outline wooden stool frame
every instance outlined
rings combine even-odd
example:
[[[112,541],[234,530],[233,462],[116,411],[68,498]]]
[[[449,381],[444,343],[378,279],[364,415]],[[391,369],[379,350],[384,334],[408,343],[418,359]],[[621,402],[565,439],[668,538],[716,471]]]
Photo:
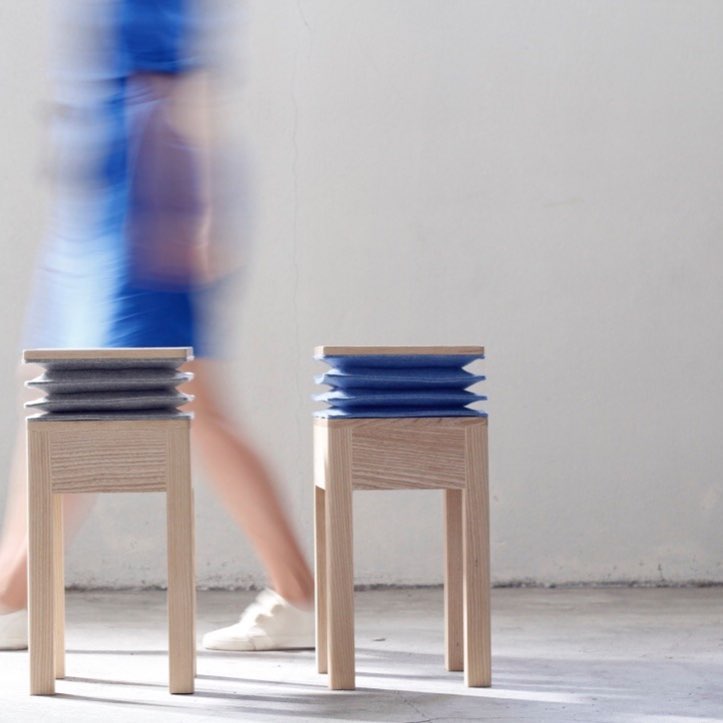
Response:
[[[169,687],[170,693],[192,693],[194,689],[195,663],[195,600],[193,495],[190,468],[190,419],[186,417],[163,419],[75,421],[44,420],[30,417],[27,421],[29,552],[28,556],[30,689],[32,695],[50,695],[55,693],[55,679],[65,677],[63,537],[62,504],[64,494],[92,492],[165,492],[167,500]]]
[[[463,671],[467,686],[484,687],[491,685],[488,445],[486,417],[430,417],[420,418],[314,419],[315,534],[317,671],[328,674],[331,689],[355,689],[352,510],[353,490],[444,489],[445,508],[445,565],[444,588],[445,629],[445,663],[448,671]]]

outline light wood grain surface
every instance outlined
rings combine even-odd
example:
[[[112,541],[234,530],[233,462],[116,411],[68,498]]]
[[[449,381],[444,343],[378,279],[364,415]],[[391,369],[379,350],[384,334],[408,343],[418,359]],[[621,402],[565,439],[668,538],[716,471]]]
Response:
[[[313,421],[316,428],[348,429],[351,434],[352,485],[354,489],[382,490],[405,489],[462,489],[466,483],[465,450],[465,429],[488,422],[486,417],[435,417],[428,418],[350,419],[332,419],[318,418]],[[321,487],[326,486],[325,459],[329,452],[327,446],[328,437],[319,434],[314,446],[314,468],[315,484]]]
[[[168,437],[168,450],[169,472],[166,492],[167,504],[168,603],[169,667],[170,692],[177,694],[194,693],[195,657],[195,606],[193,493],[190,475],[190,450],[188,430],[189,422],[174,425]]]
[[[488,468],[487,451],[487,425],[480,425],[466,430],[467,440],[467,482],[463,497],[463,556],[464,562],[463,577],[464,599],[463,603],[465,639],[464,644],[464,667],[466,684],[471,687],[486,687],[491,685],[490,618],[490,582]]]
[[[445,666],[448,671],[462,671],[464,667],[463,646],[464,627],[463,612],[463,555],[462,532],[463,490],[444,490],[444,519],[445,523],[444,548],[444,606],[445,628]]]
[[[315,347],[314,356],[375,355],[484,355],[484,347],[480,346],[334,346],[325,345]]]
[[[28,465],[30,688],[33,695],[49,695],[55,692],[55,678],[65,676],[64,645],[64,598],[62,506],[63,494],[81,492],[166,491],[167,502],[169,655],[169,688],[171,693],[192,693],[194,689],[195,665],[195,600],[194,517],[190,459],[190,419],[67,421],[40,421],[32,417],[27,420]]]
[[[23,350],[22,360],[27,363],[41,363],[45,361],[57,361],[91,359],[106,360],[110,359],[127,360],[158,359],[182,359],[189,360],[193,359],[192,349],[184,347],[163,347],[159,348],[99,348],[77,349],[39,349]]]
[[[326,546],[327,546],[325,517],[326,513],[325,491],[322,487],[314,486],[315,502],[314,523],[315,527],[314,542],[315,564],[315,584],[316,650],[317,672],[322,673],[328,672],[327,651],[328,642],[327,635],[327,576],[326,572],[327,560]]]
[[[31,417],[27,421],[29,427],[47,435],[49,471],[53,492],[60,493],[164,491],[170,479],[174,462],[169,456],[168,435],[175,430],[187,430],[191,420],[184,418],[157,420],[48,421]]]
[[[327,486],[325,493],[325,522],[327,575],[326,588],[329,686],[333,689],[351,690],[355,688],[354,602],[353,591],[352,490],[351,467],[351,430],[347,428],[328,428],[319,432],[328,434],[327,479],[333,479],[334,483]]]
[[[488,460],[487,417],[439,417],[433,418],[339,419],[315,418],[314,429],[315,536],[317,651],[317,669],[322,673],[328,670],[330,688],[353,689],[355,685],[353,613],[352,490],[443,488],[445,504],[445,592],[445,664],[449,671],[464,671],[467,686],[490,686],[491,678]]]
[[[54,513],[51,486],[47,432],[35,430],[28,425],[28,556],[28,589],[30,684],[30,695],[49,695],[55,693],[54,646],[54,557],[53,553],[54,531]]]
[[[63,496],[59,494],[53,494],[53,542],[54,576],[53,584],[54,594],[54,673],[56,679],[65,678],[65,587],[64,564],[64,533],[63,510]]]

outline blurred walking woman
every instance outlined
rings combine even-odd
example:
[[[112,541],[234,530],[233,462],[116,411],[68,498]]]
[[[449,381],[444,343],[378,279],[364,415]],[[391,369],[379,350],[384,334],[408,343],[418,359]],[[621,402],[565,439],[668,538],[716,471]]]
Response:
[[[270,584],[235,624],[204,636],[205,647],[232,650],[313,647],[312,577],[263,461],[225,417],[216,390],[222,356],[212,321],[203,311],[206,302],[227,280],[228,259],[220,245],[226,205],[220,200],[235,190],[216,173],[209,129],[208,75],[215,18],[206,2],[187,0],[76,0],[63,4],[65,16],[60,27],[60,59],[56,74],[57,111],[53,127],[55,198],[48,234],[36,269],[23,346],[27,348],[61,348],[193,346],[197,358],[187,366],[195,378],[184,389],[195,395],[193,442],[226,509],[247,534],[266,569]],[[27,648],[26,521],[24,435],[21,427],[16,445],[0,550],[0,649]],[[70,530],[85,515],[86,500],[70,495],[64,507]]]

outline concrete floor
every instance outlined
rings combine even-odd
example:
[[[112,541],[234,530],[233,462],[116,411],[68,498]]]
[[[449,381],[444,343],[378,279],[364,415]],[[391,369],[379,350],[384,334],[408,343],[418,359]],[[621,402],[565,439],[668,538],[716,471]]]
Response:
[[[54,699],[27,696],[27,652],[0,652],[0,721],[147,722],[233,720],[274,721],[350,720],[371,721],[581,721],[610,722],[657,721],[669,723],[723,721],[723,588],[691,589],[503,589],[493,591],[493,688],[472,690],[464,687],[461,674],[443,671],[442,597],[440,588],[359,592],[357,598],[358,691],[333,693],[325,687],[325,678],[316,674],[312,652],[243,654],[199,652],[197,690],[194,696],[170,696],[166,691],[165,620],[163,592],[75,593],[68,594],[67,679],[58,682]],[[248,593],[204,592],[199,594],[199,633],[232,621],[252,596]]]

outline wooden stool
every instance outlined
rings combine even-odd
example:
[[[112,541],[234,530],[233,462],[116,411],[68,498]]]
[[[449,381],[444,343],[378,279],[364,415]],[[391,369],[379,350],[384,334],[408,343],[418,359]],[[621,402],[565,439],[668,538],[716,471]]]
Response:
[[[445,402],[407,409],[398,402],[417,396],[422,403],[427,392],[418,393],[423,377],[418,374],[385,400],[379,397],[385,376],[404,383],[405,360],[419,367],[432,357],[463,358],[458,370],[465,364],[484,355],[483,347],[317,347],[315,356],[341,368],[316,380],[334,387],[338,378],[346,377],[340,388],[315,398],[332,403],[332,409],[316,413],[314,428],[315,535],[317,668],[320,673],[328,672],[331,689],[355,689],[352,517],[352,494],[353,490],[444,489],[445,508],[445,572],[444,579],[446,666],[448,671],[464,671],[467,686],[489,686],[491,682],[489,532],[487,416],[466,408],[467,402],[485,398],[467,392],[457,413]],[[365,358],[389,357],[393,374],[383,368],[360,374]],[[356,358],[357,367],[343,368],[344,357]],[[338,408],[340,398],[348,404]],[[355,388],[353,378],[361,377]]]
[[[54,695],[56,679],[65,676],[63,535],[62,506],[64,494],[92,492],[166,492],[167,504],[168,608],[170,693],[193,693],[195,670],[195,638],[194,527],[189,435],[191,416],[174,408],[192,399],[174,388],[192,376],[177,371],[177,366],[192,358],[192,349],[150,349],[26,350],[23,361],[42,364],[48,371],[27,385],[49,390],[47,397],[25,405],[46,411],[27,419],[29,552],[28,557],[30,690],[31,695]]]

